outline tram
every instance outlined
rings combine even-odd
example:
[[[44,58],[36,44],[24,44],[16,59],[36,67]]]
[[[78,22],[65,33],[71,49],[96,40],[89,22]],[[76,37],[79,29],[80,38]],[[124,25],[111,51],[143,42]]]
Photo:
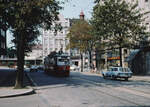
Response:
[[[55,52],[51,52],[48,56],[44,58],[44,71],[47,75],[48,74],[55,76],[67,76],[67,78],[70,74],[70,56],[68,54],[64,53],[60,52],[62,53],[58,52],[58,53],[54,51]]]

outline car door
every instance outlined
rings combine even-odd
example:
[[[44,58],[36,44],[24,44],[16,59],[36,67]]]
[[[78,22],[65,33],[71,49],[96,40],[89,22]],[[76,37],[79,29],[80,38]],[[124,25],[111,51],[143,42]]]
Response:
[[[112,69],[111,74],[112,77],[116,77],[119,69],[120,68],[116,67]]]
[[[112,68],[110,68],[109,70],[108,68],[107,75],[107,76],[111,76],[112,70]]]

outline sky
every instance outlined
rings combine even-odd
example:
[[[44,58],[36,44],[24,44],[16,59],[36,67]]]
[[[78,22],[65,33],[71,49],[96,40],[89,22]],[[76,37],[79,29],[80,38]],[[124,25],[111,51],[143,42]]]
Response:
[[[85,19],[90,19],[92,15],[92,13],[91,15],[94,4],[94,0],[68,0],[68,2],[64,2],[66,3],[62,5],[63,7],[64,8],[60,11],[60,15],[61,14],[66,18],[79,18],[79,15],[81,11],[83,11],[85,15]],[[6,34],[9,36],[7,40],[8,46],[9,47],[10,47],[14,44],[11,43],[12,36],[11,38],[11,33],[9,32]],[[40,38],[41,40],[41,37]]]
[[[83,11],[85,15],[85,16],[86,19],[90,19],[92,15],[91,15],[94,4],[94,0],[68,0],[68,2],[67,2],[63,5],[64,9],[61,11],[59,12],[63,15],[64,15],[65,18],[79,18],[79,15],[81,11]]]

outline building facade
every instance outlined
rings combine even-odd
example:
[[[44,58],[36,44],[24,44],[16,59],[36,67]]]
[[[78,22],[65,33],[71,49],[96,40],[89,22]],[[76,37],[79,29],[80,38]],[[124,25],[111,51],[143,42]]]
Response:
[[[25,65],[29,64],[32,65],[38,65],[42,64],[42,59],[43,53],[42,48],[43,48],[42,44],[36,44],[36,45],[32,47],[32,52],[27,53],[27,56],[25,56]]]
[[[27,56],[25,56],[25,58],[26,60],[31,59],[35,60],[38,59],[42,59],[42,53],[43,55],[42,51],[42,47],[43,49],[42,44],[38,44],[32,47],[32,52],[29,52]]]
[[[147,12],[149,12],[150,10],[150,0],[126,0],[131,3],[136,3],[137,1],[138,4],[138,8],[142,10],[141,11],[142,13]],[[147,17],[143,23],[141,23],[147,26],[147,31],[150,31],[150,13],[149,13],[146,15],[144,16]]]
[[[144,48],[136,50],[133,51],[128,58],[128,60],[127,60],[129,64],[129,66],[133,73],[139,75],[148,75],[146,74],[150,75],[150,47],[144,47]]]
[[[56,23],[60,24],[62,26],[62,30],[61,31],[57,31],[57,32],[56,34],[54,30],[43,30],[42,34],[43,50],[43,58],[49,54],[51,53],[49,52],[55,51],[57,52],[61,50],[66,53],[70,54],[70,50],[66,50],[66,49],[67,44],[68,46],[69,40],[66,36],[68,32],[70,25],[70,20],[65,18],[61,15],[59,15],[59,19]]]

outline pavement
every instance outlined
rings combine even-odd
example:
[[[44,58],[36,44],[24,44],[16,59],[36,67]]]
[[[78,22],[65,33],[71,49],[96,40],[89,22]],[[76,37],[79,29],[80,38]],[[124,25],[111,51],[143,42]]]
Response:
[[[0,67],[0,98],[16,97],[19,96],[33,94],[34,92],[34,90],[31,86],[31,84],[29,80],[27,79],[29,79],[26,74],[25,72],[24,79],[24,84],[26,87],[22,89],[14,89],[16,74],[15,70],[17,69],[13,69],[6,67]]]

